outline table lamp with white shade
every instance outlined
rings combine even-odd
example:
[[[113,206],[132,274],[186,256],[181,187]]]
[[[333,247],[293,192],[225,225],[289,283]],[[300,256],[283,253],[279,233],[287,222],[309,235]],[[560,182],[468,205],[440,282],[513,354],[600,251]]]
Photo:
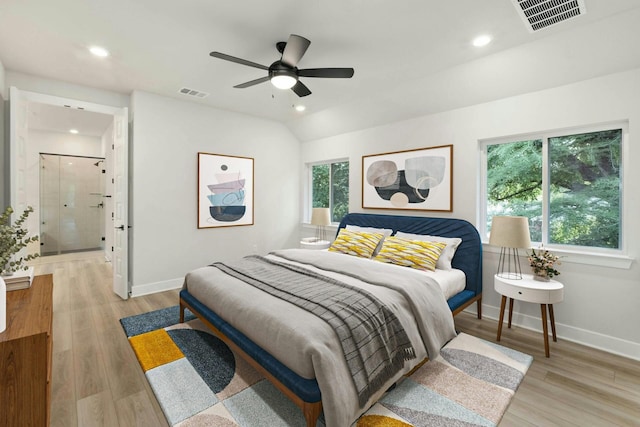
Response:
[[[311,225],[316,226],[316,242],[326,241],[326,234],[325,227],[331,225],[330,208],[313,208],[312,211],[311,221]]]
[[[493,216],[489,244],[493,246],[500,246],[501,248],[498,265],[497,276],[502,278],[511,279],[522,279],[522,275],[519,258],[518,248],[524,248],[529,249],[531,245],[528,223],[528,218],[523,216]]]

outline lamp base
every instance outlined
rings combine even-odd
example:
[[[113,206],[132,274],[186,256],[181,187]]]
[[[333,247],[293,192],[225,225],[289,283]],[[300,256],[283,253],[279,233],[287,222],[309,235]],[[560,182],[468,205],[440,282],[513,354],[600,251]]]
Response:
[[[511,272],[501,272],[496,274],[497,277],[505,279],[517,280],[521,280],[523,277],[521,273]]]
[[[523,279],[520,264],[518,250],[517,248],[508,248],[502,247],[501,250],[498,265],[498,269],[496,275],[501,278],[515,280],[519,280]]]

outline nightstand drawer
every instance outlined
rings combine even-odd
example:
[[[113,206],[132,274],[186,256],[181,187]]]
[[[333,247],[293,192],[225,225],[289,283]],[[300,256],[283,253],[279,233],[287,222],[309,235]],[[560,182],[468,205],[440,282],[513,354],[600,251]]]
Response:
[[[496,281],[495,286],[495,290],[502,295],[511,298],[524,301],[546,303],[549,292],[544,290],[537,290],[521,288],[504,283],[500,281]]]
[[[521,301],[544,304],[551,304],[561,302],[563,298],[563,289],[542,289],[538,288],[534,289],[524,286],[520,286],[500,280],[496,280],[494,284],[495,290],[502,295]],[[543,282],[540,286],[544,286]]]

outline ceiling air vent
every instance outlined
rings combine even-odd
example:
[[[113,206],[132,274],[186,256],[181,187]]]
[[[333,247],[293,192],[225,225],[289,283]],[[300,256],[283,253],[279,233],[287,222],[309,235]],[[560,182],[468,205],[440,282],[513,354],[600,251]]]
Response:
[[[198,98],[204,98],[208,96],[209,94],[207,93],[188,88],[184,87],[179,90],[179,93],[189,96],[195,97]]]
[[[528,29],[532,33],[537,31],[581,15],[586,13],[584,0],[511,0]]]

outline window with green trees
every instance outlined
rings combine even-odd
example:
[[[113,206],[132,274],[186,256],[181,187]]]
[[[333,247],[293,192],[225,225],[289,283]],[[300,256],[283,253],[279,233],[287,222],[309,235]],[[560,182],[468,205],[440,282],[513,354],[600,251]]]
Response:
[[[621,210],[622,188],[622,160],[623,126],[618,126],[586,132],[573,132],[535,136],[517,141],[494,141],[482,143],[487,164],[483,174],[484,194],[484,217],[485,237],[490,231],[491,221],[494,215],[515,215],[528,217],[532,241],[550,245],[621,250],[622,220]]]
[[[311,199],[312,203],[311,208],[315,208],[319,207],[330,208],[332,222],[339,222],[349,211],[349,161],[338,161],[311,165]]]

